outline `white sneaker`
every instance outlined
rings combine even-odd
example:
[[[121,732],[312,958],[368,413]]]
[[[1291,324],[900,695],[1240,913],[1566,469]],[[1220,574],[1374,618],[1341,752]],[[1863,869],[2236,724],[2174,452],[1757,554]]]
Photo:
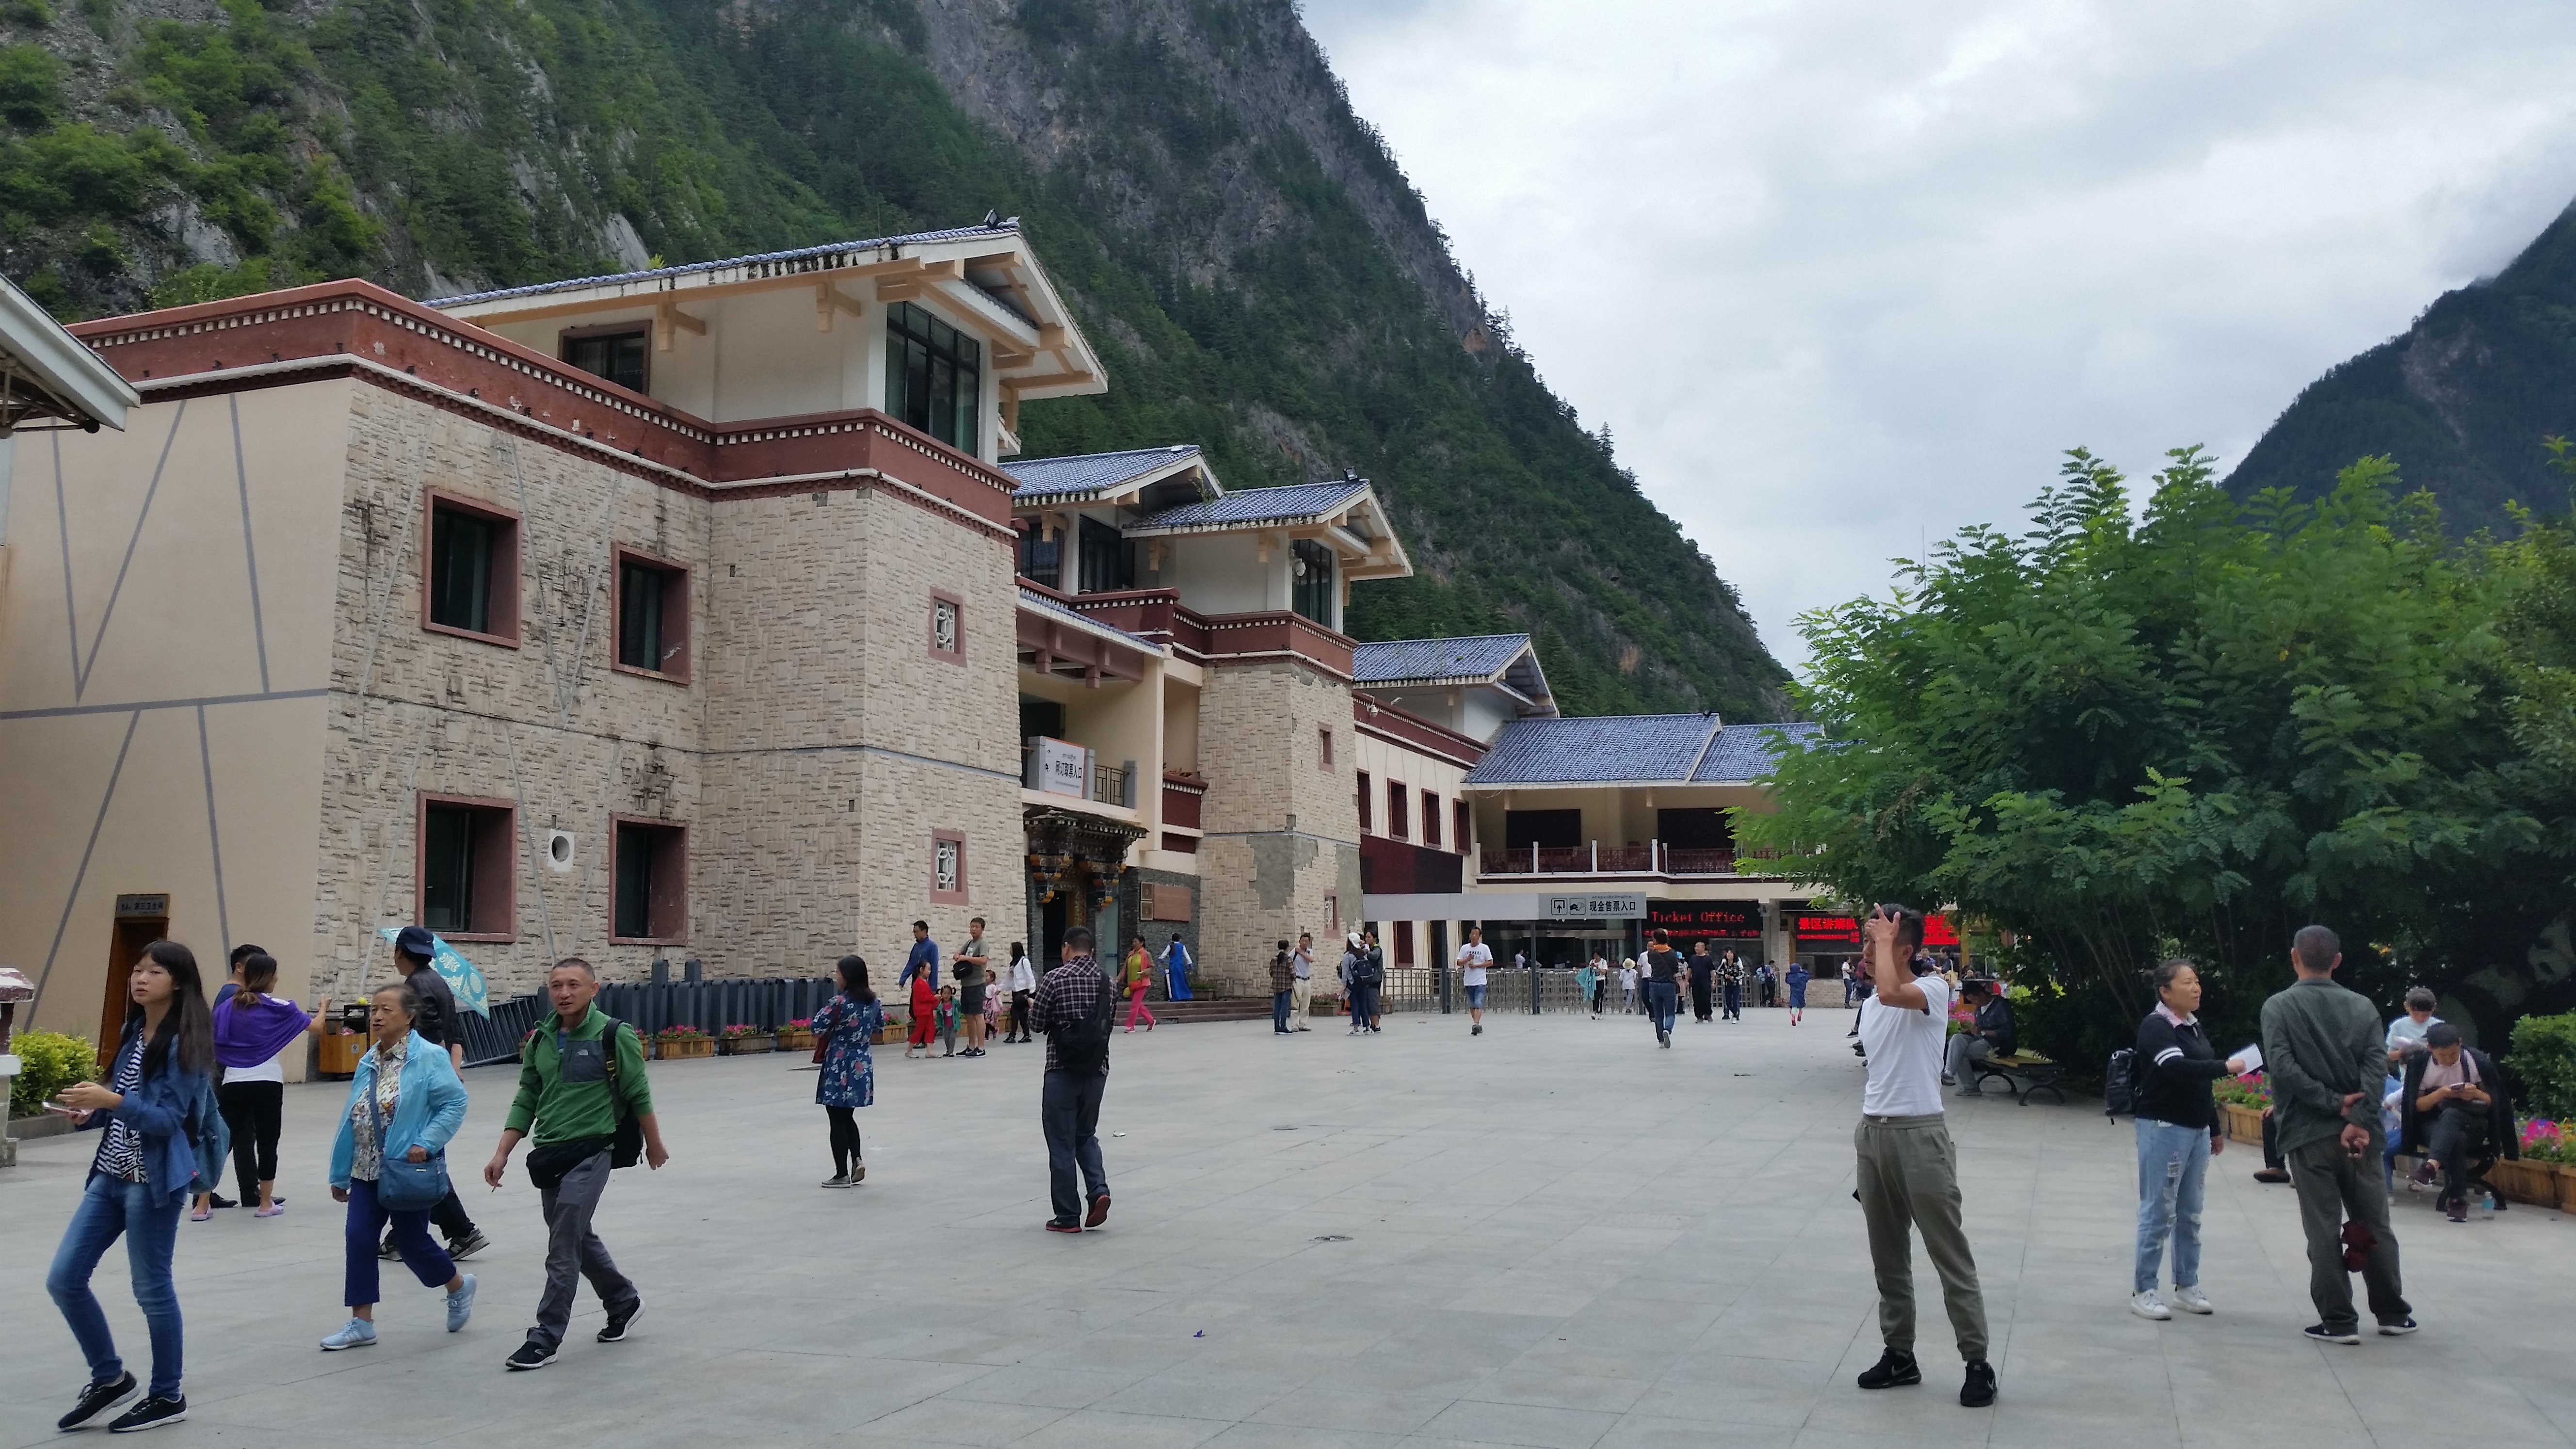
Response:
[[[2197,1285],[2176,1285],[2171,1292],[2171,1300],[2174,1305],[2188,1312],[2199,1315],[2208,1315],[2214,1313],[2214,1306]]]
[[[2130,1300],[2131,1311],[2142,1317],[2152,1320],[2161,1321],[2171,1319],[2171,1310],[2161,1301],[2152,1289],[2135,1293]]]

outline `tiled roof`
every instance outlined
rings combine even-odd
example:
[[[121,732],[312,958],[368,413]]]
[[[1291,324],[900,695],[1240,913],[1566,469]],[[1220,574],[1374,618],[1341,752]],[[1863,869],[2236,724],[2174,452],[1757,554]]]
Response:
[[[1130,523],[1124,531],[1131,536],[1145,530],[1181,530],[1272,523],[1296,523],[1332,514],[1369,489],[1368,480],[1361,479],[1239,490],[1218,498],[1149,514]]]
[[[1484,680],[1501,674],[1531,646],[1528,634],[1492,635],[1360,643],[1353,651],[1354,683],[1361,686],[1415,681]]]
[[[1809,743],[1821,734],[1821,726],[1814,723],[1792,722],[1787,723],[1732,725],[1723,727],[1691,777],[1694,783],[1746,783],[1768,772],[1777,746],[1772,737],[1775,731],[1792,742]]]
[[[1720,722],[1714,714],[1525,718],[1506,723],[1483,762],[1466,779],[1475,785],[1688,780]]]
[[[917,245],[996,236],[1017,236],[1020,230],[1016,218],[1001,224],[969,226],[844,242],[616,274],[562,280],[435,299],[423,304],[435,309],[545,293],[664,278],[735,267],[792,263],[839,253],[873,250],[898,245]]]
[[[1120,629],[1084,612],[1071,608],[1056,600],[1026,587],[1020,587],[1018,591],[1021,606],[1037,609],[1120,639],[1148,652],[1164,653],[1163,645]]]
[[[1089,493],[1108,488],[1162,468],[1183,457],[1196,457],[1201,451],[1197,445],[1176,445],[1169,447],[1014,461],[1001,466],[1017,483],[1013,496],[1015,502],[1050,496]]]

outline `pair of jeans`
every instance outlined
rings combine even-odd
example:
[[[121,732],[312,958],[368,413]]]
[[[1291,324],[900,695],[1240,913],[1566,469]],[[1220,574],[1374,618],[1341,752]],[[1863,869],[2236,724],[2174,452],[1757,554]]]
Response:
[[[1043,1075],[1041,1121],[1048,1154],[1051,1207],[1056,1223],[1080,1222],[1085,1201],[1110,1192],[1096,1127],[1106,1085],[1105,1072],[1070,1073],[1058,1070]],[[1086,1190],[1077,1196],[1077,1167]]]
[[[477,1231],[452,1184],[445,1195],[427,1211],[429,1221],[452,1248],[467,1243]],[[385,1242],[393,1244],[389,1233]]]
[[[1356,1029],[1373,1029],[1379,1014],[1378,1003],[1379,985],[1372,982],[1354,982],[1350,989],[1352,1018]]]
[[[1273,992],[1272,1009],[1275,1033],[1286,1033],[1290,1031],[1289,1023],[1292,1009],[1292,992],[1287,990]]]
[[[1743,989],[1740,983],[1730,982],[1725,985],[1723,996],[1723,1014],[1726,1018],[1741,1020]]]
[[[591,1225],[611,1172],[610,1153],[605,1147],[569,1171],[556,1186],[541,1193],[541,1208],[548,1231],[545,1287],[528,1341],[551,1351],[559,1346],[568,1325],[578,1280],[586,1278],[611,1316],[627,1311],[641,1300],[633,1284],[621,1274]]]
[[[2134,1122],[2137,1148],[2140,1202],[2133,1277],[2133,1292],[2156,1291],[2168,1237],[2172,1246],[2172,1283],[2177,1287],[2197,1286],[2204,1181],[2210,1158],[2211,1130],[2139,1116]]]
[[[2490,1107],[2454,1101],[2443,1105],[2425,1135],[2426,1154],[2441,1165],[2443,1177],[2437,1205],[2447,1208],[2452,1202],[2466,1202],[2480,1149],[2488,1134]]]
[[[2376,1133],[2359,1158],[2345,1152],[2337,1137],[2327,1137],[2287,1151],[2311,1268],[2310,1293],[2324,1327],[2348,1333],[2358,1324],[2341,1233],[2346,1218],[2362,1224],[2374,1242],[2362,1270],[2369,1306],[2377,1323],[2404,1321],[2412,1309],[2403,1296],[2398,1245],[2390,1226],[2386,1192],[2366,1179],[2366,1163],[2380,1155]]]
[[[187,1198],[148,1182],[129,1182],[94,1171],[64,1233],[47,1278],[47,1288],[89,1363],[92,1383],[115,1381],[124,1371],[104,1311],[89,1283],[96,1265],[121,1234],[127,1241],[131,1288],[147,1323],[152,1363],[149,1394],[176,1398],[180,1390],[183,1362],[182,1319],[170,1272],[177,1228]]]
[[[218,1089],[218,1104],[231,1138],[232,1154],[240,1200],[246,1203],[258,1203],[260,1182],[273,1182],[278,1175],[277,1147],[282,1127],[283,1083],[255,1081],[225,1084]]]
[[[1963,1225],[1954,1147],[1941,1114],[1905,1117],[1864,1117],[1855,1130],[1857,1182],[1878,1292],[1882,1341],[1887,1347],[1912,1354],[1916,1329],[1910,1231],[1919,1231],[1942,1286],[1944,1302],[1963,1361],[1973,1363],[1987,1359],[1988,1333],[1981,1291]]]
[[[1674,1026],[1678,1008],[1678,983],[1671,981],[1651,981],[1646,984],[1648,1010],[1658,1034],[1668,1035]]]
[[[442,1288],[457,1276],[452,1257],[432,1240],[428,1230],[430,1209],[395,1211],[385,1208],[377,1197],[376,1182],[353,1177],[349,1183],[345,1230],[344,1304],[353,1307],[381,1302],[379,1275],[378,1238],[390,1219],[390,1238],[401,1260],[424,1286]]]

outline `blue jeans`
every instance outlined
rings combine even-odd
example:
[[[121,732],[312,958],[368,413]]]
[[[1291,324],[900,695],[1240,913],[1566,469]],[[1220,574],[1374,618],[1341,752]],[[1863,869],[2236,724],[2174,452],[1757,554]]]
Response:
[[[1645,984],[1648,1010],[1658,1033],[1669,1033],[1674,1026],[1678,1005],[1677,983],[1670,981],[1650,981]]]
[[[1043,1073],[1041,1119],[1048,1152],[1051,1206],[1055,1222],[1079,1223],[1086,1200],[1109,1192],[1096,1125],[1106,1085],[1106,1074],[1053,1070]],[[1087,1192],[1079,1196],[1076,1192],[1077,1166]]]
[[[378,1198],[376,1181],[352,1177],[345,1217],[344,1272],[344,1303],[352,1308],[381,1302],[378,1243],[389,1219],[392,1227],[391,1239],[401,1260],[425,1287],[442,1288],[457,1275],[451,1256],[434,1242],[429,1233],[430,1208],[398,1212],[384,1207]]]
[[[1273,1010],[1274,1032],[1285,1033],[1289,1031],[1289,1021],[1291,1005],[1291,993],[1287,991],[1278,991],[1273,993]]]
[[[1480,1011],[1484,1008],[1488,988],[1486,984],[1465,985],[1463,989],[1470,1009]]]
[[[181,1313],[170,1274],[176,1233],[186,1195],[173,1195],[157,1184],[128,1182],[93,1172],[67,1227],[48,1275],[47,1288],[89,1363],[92,1383],[113,1382],[125,1371],[103,1310],[89,1283],[96,1265],[121,1234],[126,1238],[132,1291],[147,1323],[152,1361],[149,1394],[176,1398],[181,1388],[183,1339]]]
[[[2135,1120],[2141,1197],[2135,1255],[2134,1292],[2156,1290],[2166,1238],[2172,1239],[2172,1282],[2178,1287],[2196,1286],[2200,1250],[2199,1233],[2203,1199],[2203,1184],[2210,1157],[2209,1129],[2168,1123],[2142,1117]]]

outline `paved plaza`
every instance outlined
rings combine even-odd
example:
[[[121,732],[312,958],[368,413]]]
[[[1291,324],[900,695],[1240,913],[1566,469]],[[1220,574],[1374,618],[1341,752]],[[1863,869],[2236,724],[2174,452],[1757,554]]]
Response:
[[[314,1341],[340,1324],[341,1217],[322,1182],[338,1083],[288,1089],[285,1217],[182,1223],[176,1278],[187,1321],[190,1420],[162,1442],[286,1448],[371,1443],[1079,1446],[2013,1446],[2477,1444],[2483,1449],[2576,1443],[2576,1218],[2524,1207],[2455,1227],[2406,1194],[2396,1217],[2421,1335],[2342,1348],[2304,1342],[2306,1270],[2290,1190],[2251,1182],[2257,1154],[2232,1146],[2212,1173],[2203,1279],[2219,1315],[2152,1325],[2126,1312],[2134,1197],[2130,1131],[2095,1108],[1957,1102],[1951,1115],[2002,1380],[1995,1408],[1964,1410],[1937,1287],[1919,1261],[1926,1385],[1865,1395],[1850,1384],[1879,1348],[1849,1145],[1861,1079],[1840,1012],[1751,1011],[1744,1025],[1680,1025],[1675,1050],[1655,1051],[1643,1020],[1495,1015],[1481,1039],[1458,1017],[1390,1017],[1383,1035],[1353,1040],[1335,1022],[1283,1041],[1263,1022],[1183,1026],[1117,1039],[1103,1133],[1117,1203],[1106,1230],[1074,1239],[1046,1234],[1036,1047],[996,1047],[985,1061],[905,1062],[881,1050],[863,1188],[827,1193],[824,1121],[796,1057],[657,1064],[653,1081],[673,1164],[616,1174],[600,1230],[648,1303],[630,1342],[600,1347],[587,1289],[561,1359],[534,1375],[502,1371],[531,1316],[542,1272],[536,1197],[518,1166],[499,1193],[467,1192],[489,1236],[474,1323],[442,1333],[438,1297],[389,1264],[378,1347],[325,1356]],[[41,1284],[94,1139],[34,1141],[0,1187],[0,1449],[47,1442],[85,1371]],[[478,1068],[457,1176],[474,1179],[497,1134],[513,1074]],[[144,1370],[147,1344],[115,1253],[97,1283],[132,1367]]]

